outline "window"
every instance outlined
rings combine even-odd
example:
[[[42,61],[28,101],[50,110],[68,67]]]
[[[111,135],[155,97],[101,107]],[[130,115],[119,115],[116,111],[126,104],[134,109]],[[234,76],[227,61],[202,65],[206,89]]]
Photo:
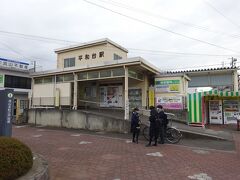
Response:
[[[64,59],[64,68],[73,67],[75,66],[75,58],[68,58]]]
[[[91,71],[93,72],[88,72],[88,79],[99,78],[99,72],[97,71]]]
[[[87,72],[81,72],[83,73],[79,73],[78,76],[78,80],[82,80],[87,79]]]
[[[73,74],[68,74],[64,75],[64,82],[69,81],[73,81],[74,79],[74,78]]]
[[[118,69],[114,69],[112,70],[113,76],[124,76],[124,69],[122,68],[116,68]]]
[[[28,100],[20,100],[20,109],[22,109],[23,110],[28,108]]]
[[[99,57],[101,57],[99,58],[104,57],[104,51],[100,51],[102,52],[99,52]]]
[[[13,76],[9,75],[5,75],[5,87],[14,88],[29,89],[31,89],[31,78],[23,77]]]
[[[64,82],[73,81],[74,79],[74,78],[73,74],[66,74],[64,75],[57,75],[56,80],[56,82]]]
[[[117,60],[122,59],[122,57],[114,53],[113,60]]]
[[[63,82],[63,75],[57,75],[56,77],[56,81],[59,82]]]
[[[142,73],[138,73],[137,76],[138,79],[143,80],[144,80],[144,75]]]
[[[34,83],[37,84],[42,84],[43,82],[43,78],[35,78],[34,81],[35,79]]]
[[[111,77],[111,70],[103,70],[105,71],[100,71],[100,77]]]
[[[43,79],[43,83],[53,83],[53,76],[47,76],[49,77],[44,77]]]
[[[128,73],[129,77],[136,78],[137,78],[137,73],[135,71],[129,70]]]

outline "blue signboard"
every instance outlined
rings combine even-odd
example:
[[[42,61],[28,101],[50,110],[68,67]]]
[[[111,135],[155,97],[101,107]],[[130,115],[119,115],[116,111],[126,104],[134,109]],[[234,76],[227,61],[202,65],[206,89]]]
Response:
[[[3,58],[0,57],[0,66],[9,68],[13,68],[25,70],[29,70],[28,69],[29,64],[28,63],[14,60]]]
[[[13,95],[13,90],[11,89],[7,89],[5,90],[0,90],[0,136],[11,136],[12,134],[12,127],[13,109],[14,100]]]

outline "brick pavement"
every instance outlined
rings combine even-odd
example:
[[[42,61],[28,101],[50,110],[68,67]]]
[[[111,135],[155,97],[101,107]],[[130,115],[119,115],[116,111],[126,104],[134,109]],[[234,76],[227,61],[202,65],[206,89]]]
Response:
[[[195,151],[199,148],[191,148],[178,145],[160,145],[156,147],[145,147],[145,141],[138,144],[127,143],[126,139],[106,137],[92,134],[76,134],[76,131],[53,130],[49,129],[28,127],[19,128],[13,127],[13,136],[25,142],[33,151],[43,155],[48,160],[50,167],[50,177],[54,180],[75,180],[82,179],[111,180],[118,179],[122,180],[129,179],[158,179],[171,180],[200,179],[196,176],[201,173],[206,173],[205,178],[201,179],[211,179],[223,180],[230,179],[235,180],[240,179],[240,173],[239,169],[240,165],[240,133],[234,134],[237,152],[230,152],[210,150]],[[147,156],[146,154],[160,152],[163,157],[155,156]]]

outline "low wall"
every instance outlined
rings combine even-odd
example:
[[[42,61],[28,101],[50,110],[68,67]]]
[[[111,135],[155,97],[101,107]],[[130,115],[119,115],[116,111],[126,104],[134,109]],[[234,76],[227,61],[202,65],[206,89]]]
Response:
[[[58,127],[71,128],[78,129],[97,130],[113,132],[121,132],[119,133],[129,132],[130,128],[130,122],[117,117],[116,118],[107,116],[108,115],[105,116],[102,114],[88,112],[80,110],[69,110],[47,109],[31,109],[29,110],[28,111],[28,123],[39,125],[48,126]]]
[[[187,124],[188,122],[188,114],[187,110],[165,110],[165,112],[170,113],[171,113],[175,114],[175,118],[172,120],[179,122],[183,122],[181,123]]]
[[[188,114],[187,110],[165,110],[166,113],[171,113],[175,115],[176,116],[169,116],[167,117],[173,120],[173,121],[180,122],[186,124],[188,123],[187,118],[188,120]],[[150,110],[141,110],[141,114],[143,114],[145,116],[149,117],[150,115]]]

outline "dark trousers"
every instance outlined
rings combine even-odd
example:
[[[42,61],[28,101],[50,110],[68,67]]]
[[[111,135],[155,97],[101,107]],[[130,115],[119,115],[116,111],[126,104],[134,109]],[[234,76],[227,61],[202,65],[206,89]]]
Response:
[[[158,141],[162,144],[164,144],[166,136],[166,130],[167,126],[165,125],[161,125],[159,128],[160,140]]]
[[[150,146],[153,139],[154,137],[154,141],[156,145],[157,144],[158,134],[159,136],[159,131],[157,127],[151,127],[150,125],[149,139],[149,144]]]
[[[134,128],[133,131],[133,137],[132,141],[135,142],[135,140],[138,144],[138,139],[140,131],[140,129],[136,128]],[[136,137],[136,141],[135,139]]]

